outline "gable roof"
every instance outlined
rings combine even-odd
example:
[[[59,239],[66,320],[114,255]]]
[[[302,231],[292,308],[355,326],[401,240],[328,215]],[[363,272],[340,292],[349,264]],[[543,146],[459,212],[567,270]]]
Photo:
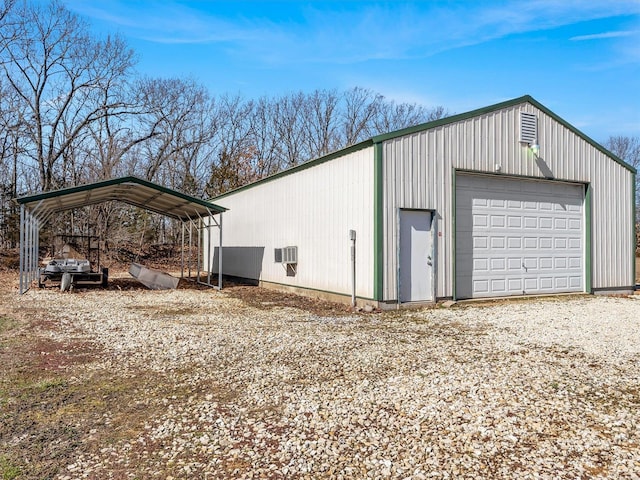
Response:
[[[29,209],[32,215],[45,220],[55,213],[71,209],[93,205],[109,201],[120,201],[147,210],[184,221],[223,212],[225,208],[204,200],[153,183],[133,176],[127,176],[99,182],[21,197],[16,199],[17,203]]]
[[[614,154],[597,142],[560,117],[529,95],[524,96],[471,111],[459,114],[399,130],[385,134],[374,136],[372,140],[377,143],[410,134],[439,127],[445,125],[461,121],[524,103],[529,103],[546,114],[603,153],[630,171],[637,174],[636,169]]]
[[[323,163],[355,151],[359,150],[399,137],[451,124],[506,108],[525,103],[529,103],[546,114],[619,164],[633,173],[637,173],[636,169],[557,115],[529,95],[526,95],[464,113],[454,115],[433,121],[378,135],[361,142],[298,165],[229,191],[215,197],[214,200],[220,199],[233,193],[292,174]]]

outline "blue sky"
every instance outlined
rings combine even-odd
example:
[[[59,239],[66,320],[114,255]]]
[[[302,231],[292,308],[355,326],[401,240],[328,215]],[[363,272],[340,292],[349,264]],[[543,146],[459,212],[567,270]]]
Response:
[[[415,102],[430,106],[442,105],[454,114],[529,94],[598,142],[612,135],[640,136],[640,0],[529,0],[380,2],[358,1],[286,1],[66,0],[67,7],[89,20],[97,34],[120,33],[139,56],[138,72],[154,77],[190,77],[207,86],[212,94],[239,93],[248,98],[319,89],[365,87],[400,102]]]

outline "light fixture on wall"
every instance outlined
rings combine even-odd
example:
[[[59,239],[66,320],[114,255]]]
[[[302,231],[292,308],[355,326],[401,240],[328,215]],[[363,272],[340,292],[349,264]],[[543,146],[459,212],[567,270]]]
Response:
[[[537,140],[535,140],[529,144],[529,147],[533,153],[536,158],[539,156],[540,149],[540,145],[538,144]]]

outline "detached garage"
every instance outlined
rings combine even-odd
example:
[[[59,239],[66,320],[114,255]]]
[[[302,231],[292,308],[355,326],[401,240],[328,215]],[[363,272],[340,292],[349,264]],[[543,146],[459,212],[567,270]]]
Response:
[[[451,298],[456,299],[581,292],[621,292],[633,290],[635,277],[634,194],[635,170],[529,96],[372,138],[346,149],[303,164],[213,199],[225,209],[224,274],[311,294],[349,299],[354,293],[359,301],[383,306]],[[216,266],[217,248],[204,254]],[[203,244],[219,245],[219,237]],[[352,246],[357,251],[353,263]]]

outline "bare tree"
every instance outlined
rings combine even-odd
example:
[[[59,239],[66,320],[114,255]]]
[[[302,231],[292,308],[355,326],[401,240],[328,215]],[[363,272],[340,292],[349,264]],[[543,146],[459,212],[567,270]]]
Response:
[[[291,95],[281,97],[274,100],[273,109],[273,118],[275,125],[275,133],[277,138],[279,163],[278,161],[278,170],[294,166],[308,159],[303,152],[303,140],[304,136],[303,121],[305,97],[302,91]]]
[[[17,0],[2,0],[0,3],[0,44],[4,45],[11,40],[10,31],[7,27],[9,14],[14,7]]]
[[[39,172],[40,187],[45,190],[55,186],[65,185],[64,170],[58,167],[60,160],[72,154],[68,151],[75,140],[83,135],[91,125],[107,115],[127,108],[120,98],[103,95],[105,88],[125,80],[133,64],[133,53],[120,38],[112,37],[102,40],[95,40],[88,33],[88,28],[79,18],[57,2],[43,6],[24,3],[12,9],[5,18],[6,35],[13,40],[2,45],[0,66],[6,85],[18,96],[24,116],[21,120],[29,146],[24,155],[36,164]]]
[[[257,177],[261,178],[277,171],[281,169],[280,159],[278,154],[279,150],[279,141],[277,133],[276,120],[276,102],[272,102],[267,97],[263,97],[255,102],[252,116],[250,133],[251,143],[255,152],[255,158],[253,164],[253,169]]]
[[[216,153],[211,162],[206,189],[208,195],[215,195],[239,186],[239,182],[246,183],[257,178],[255,165],[257,152],[255,144],[253,118],[256,104],[252,101],[246,101],[239,95],[232,96],[224,95],[219,100],[216,105],[217,130],[212,145]]]
[[[336,90],[316,90],[307,96],[304,106],[303,129],[305,135],[303,141],[306,151],[307,158],[315,158],[326,154],[341,147],[338,135],[338,114],[339,96]]]
[[[636,136],[610,136],[604,145],[614,154],[637,170],[640,170],[640,137]],[[635,201],[636,205],[636,222],[638,222],[640,236],[640,175],[636,175],[636,197]]]
[[[342,115],[343,135],[341,142],[344,146],[352,145],[371,137],[379,132],[374,132],[374,122],[377,115],[379,114],[384,97],[369,90],[360,87],[356,87],[343,93],[343,103],[344,103]]]
[[[209,95],[206,89],[191,80],[173,79],[144,79],[139,82],[139,104],[146,106],[147,111],[138,118],[138,135],[143,139],[135,152],[135,158],[131,168],[149,180],[159,181],[159,176],[173,187],[182,184],[188,176],[194,176],[199,154],[213,137],[215,126],[211,116]]]
[[[636,169],[640,168],[640,137],[636,136],[631,137],[627,136],[610,136],[608,140],[605,142],[605,146],[614,154]]]
[[[386,101],[382,103],[378,116],[375,118],[375,130],[379,133],[391,132],[397,130],[442,118],[449,115],[443,107],[437,107],[433,109],[428,109],[421,105],[416,104],[398,103],[391,101]]]
[[[387,101],[384,97],[369,90],[357,87],[343,92],[332,90],[316,90],[310,93],[299,92],[272,99],[262,98],[255,102],[242,100],[238,97],[224,97],[220,103],[218,116],[225,119],[218,135],[218,163],[226,166],[214,173],[219,177],[222,171],[229,171],[235,159],[242,162],[242,170],[252,165],[254,177],[259,178],[348,146],[378,134],[443,117],[447,114],[443,106],[430,110],[418,105],[400,104]]]
[[[383,133],[443,117],[448,113],[441,106],[431,110],[420,105],[393,102],[372,91],[357,87],[346,91],[316,90],[309,93],[297,92],[274,98],[263,97],[254,101],[231,95],[211,96],[205,88],[190,79],[153,79],[136,77],[133,71],[134,55],[122,39],[114,36],[96,40],[85,23],[57,0],[47,3],[10,0],[0,0],[0,215],[2,222],[15,211],[12,199],[20,192],[49,189],[131,174],[135,174],[195,195],[216,195],[228,190]],[[69,224],[97,224],[104,236],[113,236],[113,229],[139,224],[144,214],[112,204],[93,207],[70,219]],[[153,220],[152,229],[164,238],[166,222]]]

